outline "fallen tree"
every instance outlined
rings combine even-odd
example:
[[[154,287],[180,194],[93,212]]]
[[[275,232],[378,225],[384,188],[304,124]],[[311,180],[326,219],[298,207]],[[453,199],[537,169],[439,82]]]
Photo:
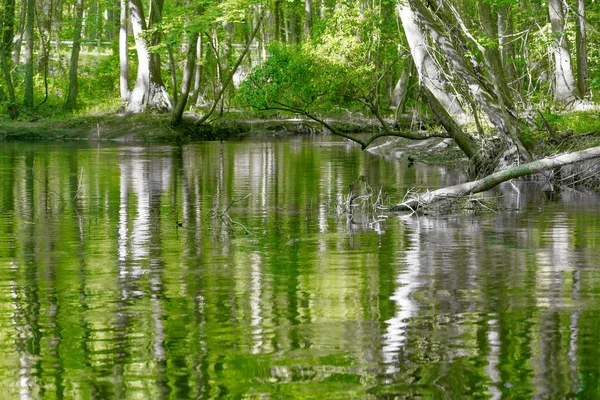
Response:
[[[401,203],[391,207],[390,211],[415,211],[442,200],[461,197],[486,191],[491,189],[504,182],[514,179],[532,175],[538,173],[551,170],[576,163],[592,160],[600,157],[600,146],[584,150],[545,158],[494,173],[487,176],[481,179],[439,189],[421,194],[417,194],[405,200]]]

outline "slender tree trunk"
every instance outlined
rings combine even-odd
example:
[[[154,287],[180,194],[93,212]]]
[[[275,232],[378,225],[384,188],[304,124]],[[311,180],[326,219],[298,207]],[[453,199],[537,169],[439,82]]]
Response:
[[[196,44],[196,57],[195,55],[197,65],[194,70],[194,84],[192,96],[190,100],[191,104],[195,105],[198,103],[201,85],[203,66],[201,62],[203,54],[202,46],[203,42],[202,39],[202,35],[199,35]]]
[[[26,20],[27,1],[21,0],[20,15],[18,29],[14,42],[13,59],[13,65],[19,65],[20,61],[21,48],[25,30]]]
[[[587,97],[589,89],[588,76],[587,44],[586,32],[585,7],[585,0],[578,0],[577,3],[578,3],[576,39],[577,69],[577,84],[581,97],[583,98]]]
[[[18,110],[12,76],[10,61],[10,57],[12,49],[14,36],[14,24],[15,20],[14,16],[15,10],[15,0],[4,0],[3,21],[2,44],[0,48],[0,60],[2,64],[2,68],[4,73],[6,86],[9,94],[8,112],[11,119],[16,119],[19,113]]]
[[[279,42],[280,40],[281,42],[281,34],[280,13],[280,0],[275,0],[274,7],[275,29],[274,27],[275,33],[274,31],[275,37],[275,41]]]
[[[65,104],[65,108],[70,110],[75,109],[78,92],[78,63],[81,45],[81,39],[83,23],[84,5],[82,0],[77,0],[75,6],[75,23],[72,52],[70,64],[69,79],[69,89],[67,99]]]
[[[158,55],[153,55],[150,50],[145,36],[146,26],[141,0],[130,0],[130,18],[135,39],[138,58],[138,71],[135,85],[130,95],[127,111],[137,113],[145,111],[149,109],[154,109],[160,112],[169,112],[173,109],[170,97],[161,79],[160,66]],[[158,14],[162,8],[158,1],[152,1],[151,22],[160,19]]]
[[[289,24],[288,33],[289,31],[288,42],[294,44],[299,43],[298,36],[298,23],[296,11],[293,4],[288,3],[287,8],[289,17],[288,20]]]
[[[566,105],[573,103],[577,98],[576,92],[577,88],[572,69],[568,41],[564,30],[565,26],[565,12],[563,0],[549,0],[548,3],[552,31],[554,38],[553,45],[553,49],[555,65],[555,99],[558,103]]]
[[[34,34],[35,0],[27,0],[25,35],[26,48],[25,49],[25,86],[24,105],[27,107],[33,107],[34,103],[34,84],[33,80],[34,70]]]
[[[171,119],[171,124],[174,126],[181,124],[183,115],[190,91],[196,59],[197,43],[199,40],[199,35],[195,34],[192,38],[189,47],[183,76],[181,94],[174,107]]]
[[[395,107],[395,112],[396,118],[403,113],[408,95],[408,90],[411,76],[414,72],[414,64],[410,58],[402,70],[401,75],[398,81],[393,90],[391,102],[391,105]]]
[[[171,80],[173,95],[172,97],[174,102],[177,103],[178,99],[177,78],[177,69],[176,64],[175,57],[172,45],[169,44],[167,47],[168,49],[169,61]]]
[[[128,13],[127,0],[120,0],[120,18],[119,41],[119,54],[120,76],[120,95],[123,102],[126,102],[129,98],[130,93],[129,90],[129,72],[128,49]]]
[[[518,76],[516,68],[516,64],[513,60],[515,59],[515,45],[514,47],[512,36],[514,28],[513,23],[513,14],[509,5],[503,5],[499,7],[498,16],[498,30],[501,60],[503,69],[510,88],[518,94],[520,86],[517,78]]]
[[[310,31],[312,24],[312,0],[305,0],[305,11],[304,28],[304,32],[305,40],[308,40],[310,37]]]

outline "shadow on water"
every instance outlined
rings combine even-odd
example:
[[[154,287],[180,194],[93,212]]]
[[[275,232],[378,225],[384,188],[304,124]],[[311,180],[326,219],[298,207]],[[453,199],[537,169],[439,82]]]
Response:
[[[5,398],[198,398],[264,396],[301,398],[400,397],[595,397],[599,396],[598,337],[600,278],[600,207],[596,197],[569,190],[550,194],[537,182],[502,185],[497,191],[504,212],[442,217],[391,215],[374,229],[349,225],[343,204],[351,185],[361,177],[397,202],[409,188],[434,188],[463,180],[458,171],[378,158],[333,138],[196,144],[179,147],[161,147],[13,144],[0,148],[0,356],[0,386]]]

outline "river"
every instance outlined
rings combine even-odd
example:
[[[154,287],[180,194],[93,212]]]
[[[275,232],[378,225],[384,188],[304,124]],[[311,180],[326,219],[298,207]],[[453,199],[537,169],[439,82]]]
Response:
[[[201,143],[182,146],[146,146],[75,143],[3,143],[0,147],[0,390],[3,399],[92,399],[309,398],[600,398],[600,203],[596,197],[570,191],[550,196],[532,182],[519,185],[520,195],[508,184],[496,194],[505,211],[444,216],[368,213],[358,223],[347,215],[345,201],[353,181],[367,181],[374,195],[388,203],[401,200],[407,190],[434,188],[464,180],[459,170],[388,160],[331,137]]]

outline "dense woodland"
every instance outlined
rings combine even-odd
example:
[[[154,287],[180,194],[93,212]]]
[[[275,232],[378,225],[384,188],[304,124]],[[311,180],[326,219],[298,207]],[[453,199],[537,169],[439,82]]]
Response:
[[[243,116],[294,114],[318,121],[333,132],[350,138],[366,149],[378,136],[387,135],[421,139],[433,136],[450,137],[480,167],[492,160],[495,169],[501,159],[531,161],[557,129],[553,122],[562,111],[592,110],[600,88],[600,5],[597,0],[465,0],[350,1],[334,0],[213,0],[209,1],[119,0],[4,0],[2,6],[2,43],[0,54],[3,76],[1,92],[6,118],[25,119],[58,114],[77,109],[86,112],[123,109],[131,113],[149,112],[170,113],[173,126],[181,123],[184,110],[195,112],[201,124],[230,110],[242,111]],[[368,114],[380,122],[382,131],[366,142],[337,130],[325,117],[342,118]],[[416,129],[401,122],[405,116],[434,116],[444,129]]]

